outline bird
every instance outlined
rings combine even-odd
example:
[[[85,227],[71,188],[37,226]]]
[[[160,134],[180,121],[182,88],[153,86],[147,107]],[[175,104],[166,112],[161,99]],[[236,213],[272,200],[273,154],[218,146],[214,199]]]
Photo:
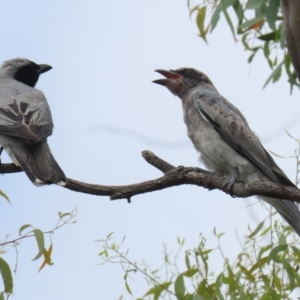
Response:
[[[50,108],[43,93],[35,87],[40,75],[52,69],[51,65],[43,64],[39,64],[24,58],[13,58],[2,63],[0,70],[0,145],[4,148],[8,155],[15,164],[23,169],[26,174],[33,184],[39,186],[52,183],[62,185],[66,185],[66,176],[54,158],[47,142],[47,138],[52,134],[54,125],[53,124]]]
[[[288,178],[275,162],[270,155],[262,145],[259,139],[250,128],[246,119],[240,111],[224,97],[220,94],[207,75],[193,68],[180,68],[175,70],[168,70],[158,69],[154,70],[166,78],[155,80],[152,82],[164,86],[181,99],[183,110],[184,121],[187,127],[188,135],[197,150],[200,154],[200,159],[207,169],[218,173],[230,179],[229,182],[241,181],[245,183],[251,183],[257,181],[270,181],[274,183],[292,187],[296,187]],[[298,207],[294,202],[288,200],[265,197],[258,197],[274,207],[277,211],[300,237],[300,213]]]

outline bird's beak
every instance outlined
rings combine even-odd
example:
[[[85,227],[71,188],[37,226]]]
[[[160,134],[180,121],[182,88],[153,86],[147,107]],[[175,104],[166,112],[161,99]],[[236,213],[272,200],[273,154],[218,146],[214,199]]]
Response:
[[[178,79],[182,78],[182,76],[169,70],[157,69],[158,70],[154,70],[167,78],[166,79],[162,79],[154,80],[153,83],[156,83],[165,86],[167,86],[169,83],[170,82],[169,79]]]
[[[45,73],[46,72],[52,69],[53,68],[49,65],[45,64],[40,64],[39,67],[40,67],[38,73],[39,71],[39,74]]]

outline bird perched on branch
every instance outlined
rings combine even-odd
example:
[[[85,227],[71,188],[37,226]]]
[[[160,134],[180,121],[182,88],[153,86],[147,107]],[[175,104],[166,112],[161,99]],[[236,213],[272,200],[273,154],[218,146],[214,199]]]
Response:
[[[47,137],[51,135],[53,130],[53,125],[51,112],[44,94],[39,90],[34,88],[41,74],[49,71],[52,67],[45,64],[37,64],[27,59],[19,58],[4,61],[0,69],[0,144],[6,151],[14,163],[22,168],[32,182],[36,185],[50,184],[53,183],[64,185],[66,182],[66,176],[55,160],[51,152],[47,142]]]
[[[211,170],[219,172],[230,179],[229,183],[238,179],[246,183],[250,183],[256,181],[270,181],[279,184],[296,187],[287,177],[264,148],[257,137],[250,128],[245,118],[239,110],[218,93],[208,76],[201,72],[191,68],[182,68],[175,70],[155,70],[166,78],[155,80],[153,82],[167,87],[173,94],[179,97],[182,101],[185,122],[188,130],[188,135],[195,147],[200,153],[200,158],[206,167]],[[297,206],[293,202],[286,200],[260,197],[265,201],[273,206],[295,231],[300,237],[300,213]]]

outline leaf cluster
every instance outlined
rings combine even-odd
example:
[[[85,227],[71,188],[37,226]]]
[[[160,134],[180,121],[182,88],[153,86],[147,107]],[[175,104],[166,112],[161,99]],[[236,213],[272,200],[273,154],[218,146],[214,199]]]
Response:
[[[208,40],[208,35],[214,31],[219,23],[221,16],[224,16],[227,24],[232,34],[234,41],[241,41],[245,48],[250,54],[248,58],[248,63],[252,62],[257,53],[261,52],[264,56],[272,72],[265,82],[263,87],[265,87],[271,82],[276,83],[281,76],[283,70],[287,74],[291,93],[294,86],[299,86],[296,74],[291,63],[291,59],[285,44],[282,12],[280,4],[280,0],[251,0],[247,1],[241,0],[204,0],[194,6],[188,1],[190,15],[196,15],[196,23],[199,31],[199,35],[206,43]]]
[[[51,257],[52,251],[53,250],[52,235],[55,231],[62,227],[66,225],[75,223],[74,219],[76,215],[76,211],[64,213],[58,212],[58,220],[56,225],[53,229],[46,231],[36,228],[29,224],[25,224],[20,227],[19,232],[19,237],[8,241],[0,242],[1,251],[0,251],[0,272],[3,282],[4,290],[0,294],[0,300],[4,300],[5,294],[7,300],[13,292],[13,280],[12,271],[9,265],[1,256],[1,254],[5,254],[5,247],[10,244],[16,248],[16,253],[18,254],[17,248],[21,240],[28,238],[34,237],[37,244],[37,250],[38,252],[32,260],[34,261],[43,258],[42,264],[39,266],[38,272],[42,270],[46,265],[52,266],[53,264]],[[48,234],[50,239],[50,246],[46,248],[45,237],[46,234]],[[15,274],[17,271],[18,257],[16,257],[16,261],[14,270]]]
[[[221,240],[225,233],[219,233],[214,228],[214,233],[217,243],[215,248],[207,247],[205,238],[201,235],[199,245],[193,249],[187,249],[183,255],[184,269],[179,271],[178,262],[179,252],[183,250],[185,245],[185,239],[177,239],[178,245],[178,251],[172,256],[164,245],[163,257],[163,264],[159,267],[150,266],[145,263],[139,264],[130,260],[128,250],[124,252],[120,250],[125,238],[119,244],[112,240],[112,233],[105,239],[97,241],[102,243],[102,249],[99,255],[105,263],[116,263],[121,265],[124,271],[125,289],[133,298],[133,291],[129,281],[129,274],[139,274],[145,277],[148,287],[143,296],[135,299],[142,300],[176,299],[181,300],[228,299],[294,299],[296,289],[300,287],[300,277],[299,273],[300,261],[300,254],[299,245],[295,240],[295,235],[290,227],[276,220],[270,224],[268,217],[253,229],[249,228],[249,234],[244,238],[241,249],[232,263],[222,250]],[[223,260],[223,271],[215,273],[211,266],[216,254]]]

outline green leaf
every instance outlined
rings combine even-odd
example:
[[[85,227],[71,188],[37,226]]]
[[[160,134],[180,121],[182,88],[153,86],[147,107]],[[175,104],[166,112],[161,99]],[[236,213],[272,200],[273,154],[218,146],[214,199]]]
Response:
[[[199,7],[201,6],[198,5],[194,6],[191,10],[190,8],[189,17],[191,17],[194,12],[199,9]]]
[[[11,203],[7,195],[1,190],[0,191],[0,196],[4,197],[7,201],[11,204]]]
[[[238,264],[238,266],[241,270],[243,274],[244,273],[248,281],[251,282],[255,280],[255,278],[248,269],[244,266],[240,264]]]
[[[173,283],[171,282],[165,282],[159,285],[156,285],[152,288],[148,290],[146,294],[144,296],[154,295],[153,299],[156,300],[158,300],[162,292],[169,288],[169,286]]]
[[[258,253],[258,257],[257,259],[258,263],[260,261],[262,256],[264,253],[272,248],[272,245],[270,244],[262,247],[261,247]]]
[[[67,213],[69,212],[65,213],[61,214],[63,213],[59,213],[59,218],[61,219],[66,216],[71,216],[71,213]]]
[[[270,67],[271,68],[273,68],[272,62],[269,57],[270,55],[270,53],[269,42],[265,42],[263,49],[264,55],[267,60]]]
[[[216,26],[220,18],[220,14],[223,9],[222,8],[222,3],[221,1],[219,5],[218,5],[214,11],[214,12],[211,18],[211,23],[210,21],[211,28],[210,32],[212,32]]]
[[[127,282],[128,281],[125,281],[125,286],[127,291],[131,296],[132,294],[131,289],[130,288]]]
[[[274,75],[275,77],[277,73],[280,73],[281,75],[281,69],[284,62],[283,60],[279,65],[278,63],[278,65],[271,74],[266,81],[263,87],[263,89],[265,88],[274,77]]]
[[[109,256],[106,248],[105,250],[99,253],[98,255],[101,256],[105,256],[107,258]]]
[[[207,281],[207,279],[204,278],[198,285],[197,290],[197,294],[201,296],[205,296],[206,294],[207,284],[208,286]]]
[[[44,237],[43,232],[39,229],[34,229],[33,232],[35,236],[38,247],[39,252],[38,253],[33,259],[34,260],[36,260],[42,256],[44,252],[45,247],[44,244]]]
[[[207,42],[206,38],[207,30],[204,29],[204,25],[206,13],[206,6],[202,6],[198,11],[197,17],[196,18],[196,22],[199,30],[200,36],[205,42]]]
[[[5,300],[4,297],[4,293],[2,292],[0,292],[0,300]]]
[[[27,228],[31,227],[31,228],[33,227],[29,224],[24,224],[26,225],[22,225],[19,230],[19,235],[21,236],[22,235],[22,231]]]
[[[251,50],[251,48],[248,43],[247,40],[249,33],[245,33],[244,35],[243,33],[242,40],[241,39],[242,43],[244,46],[246,50]]]
[[[189,253],[187,251],[185,254],[185,263],[188,269],[192,269],[191,268],[189,257]]]
[[[286,251],[286,250],[288,247],[288,245],[278,245],[280,246],[275,246],[277,247],[273,248],[268,257],[268,265],[271,261],[272,260],[274,261],[277,254],[280,252]]]
[[[268,261],[268,257],[264,257],[262,258],[258,261],[252,265],[251,269],[248,271],[251,273],[257,269],[259,268],[261,269]]]
[[[217,278],[215,282],[215,290],[218,297],[218,299],[223,300],[224,298],[222,294],[222,286],[224,279],[225,276],[224,273],[220,273]]]
[[[235,34],[235,30],[229,15],[227,11],[228,10],[224,10],[223,12],[225,16],[225,18],[229,26],[234,39],[235,41],[236,39]]]
[[[257,17],[252,19],[245,22],[240,25],[239,26],[240,29],[246,29],[244,28],[248,29],[254,25],[258,23],[264,19],[264,17],[265,16],[261,15]]]
[[[0,257],[0,272],[3,280],[4,288],[4,292],[7,293],[11,294],[13,291],[13,279],[11,273],[10,267],[9,266],[6,262],[5,260]]]
[[[271,29],[274,30],[276,29],[276,27],[275,23],[277,18],[278,12],[278,11],[280,8],[280,0],[274,0],[270,1],[269,5],[266,10],[265,13],[268,24]]]
[[[277,40],[278,38],[278,33],[275,31],[262,35],[258,36],[257,38],[260,40],[266,41],[270,41]]]
[[[286,236],[283,234],[281,234],[279,238],[278,244],[280,245],[287,244]]]
[[[238,280],[234,274],[230,266],[228,265],[227,264],[228,278],[229,290],[231,293],[235,293],[234,292],[239,290],[240,287],[239,284]]]
[[[190,269],[186,271],[182,274],[186,277],[191,277],[198,273],[198,269]]]
[[[286,71],[289,77],[291,74],[292,74],[290,70],[291,62],[291,58],[289,54],[286,54],[284,57],[284,62]]]
[[[262,220],[264,221],[260,222],[256,228],[256,229],[247,237],[251,239],[263,228],[265,220]]]
[[[269,227],[268,227],[263,231],[262,232],[260,235],[260,237],[265,236],[271,229],[270,225]]]
[[[107,240],[115,233],[113,232],[112,232],[108,234],[106,238]]]
[[[277,82],[279,79],[281,75],[282,68],[279,68],[277,72],[275,74],[274,72],[273,79],[273,83]]]
[[[297,258],[298,261],[300,261],[300,251],[297,247],[293,246],[291,246],[291,248],[293,252],[293,256]]]
[[[282,50],[286,48],[286,43],[285,39],[284,30],[283,22],[282,22],[278,25],[278,29],[280,38],[279,43],[280,41],[280,47]]]
[[[249,57],[247,62],[250,63],[251,63],[254,57],[257,52],[258,49],[254,51]]]
[[[223,10],[225,10],[230,7],[234,5],[236,2],[236,0],[222,0],[221,2],[223,5]]]
[[[260,8],[263,2],[263,0],[248,0],[246,7],[246,9],[255,9]]]
[[[184,299],[185,291],[185,287],[184,283],[183,274],[180,274],[175,281],[174,286],[175,294],[178,300],[182,300]]]
[[[296,285],[296,275],[298,274],[295,274],[295,270],[292,268],[290,264],[285,264],[284,268],[288,275],[289,279],[289,283],[290,287],[289,286],[290,291],[293,291],[295,289]]]
[[[219,4],[215,9],[211,18],[211,23],[210,21],[211,26],[211,30],[210,31],[212,32],[216,26],[220,18],[220,13],[226,11],[228,7],[233,6],[236,2],[236,0],[221,0]]]
[[[238,25],[240,25],[243,19],[244,14],[242,5],[241,5],[240,1],[236,1],[233,5],[234,10],[238,19]]]

